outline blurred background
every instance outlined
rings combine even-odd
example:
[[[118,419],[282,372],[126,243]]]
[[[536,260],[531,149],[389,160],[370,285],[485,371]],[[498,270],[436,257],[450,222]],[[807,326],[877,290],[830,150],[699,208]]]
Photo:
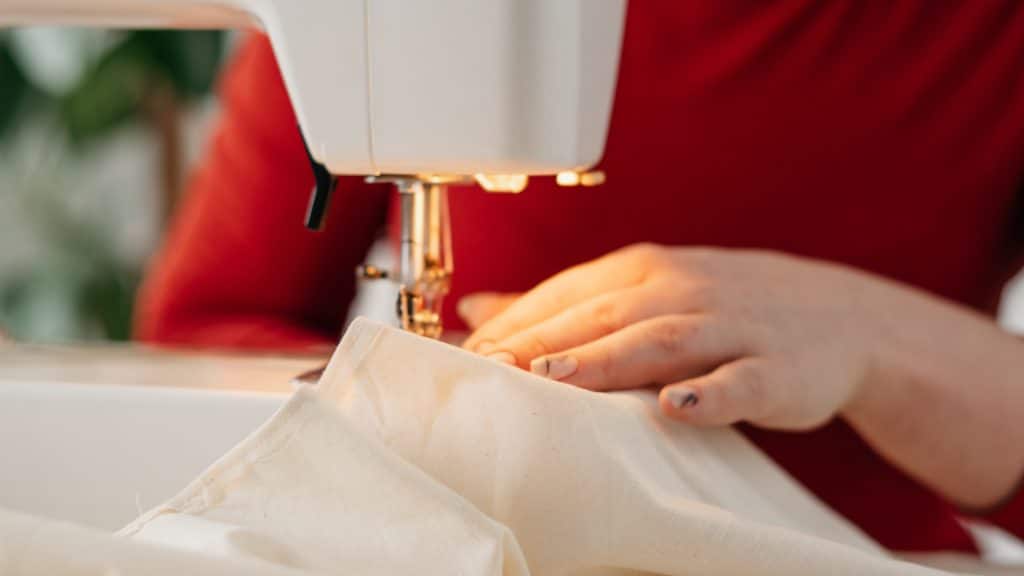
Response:
[[[35,341],[128,340],[134,295],[148,256],[154,251],[177,202],[189,169],[201,154],[217,105],[213,92],[218,71],[230,50],[233,36],[217,31],[116,31],[38,28],[0,30],[0,329],[18,339]]]
[[[156,249],[192,167],[201,156],[218,106],[214,92],[218,70],[229,57],[236,35],[217,31],[105,31],[92,29],[24,28],[0,31],[0,331],[20,340],[49,342],[129,339],[134,295],[148,258]],[[1024,334],[1024,281],[1019,276],[1009,287],[999,319],[1008,327]],[[390,311],[390,294],[363,294],[355,305],[363,314],[378,309]],[[370,261],[387,258],[377,253]]]

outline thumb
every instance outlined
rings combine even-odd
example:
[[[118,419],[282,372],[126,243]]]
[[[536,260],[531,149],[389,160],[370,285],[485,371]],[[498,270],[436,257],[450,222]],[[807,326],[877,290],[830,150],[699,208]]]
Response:
[[[730,425],[743,420],[756,421],[768,412],[773,401],[770,397],[781,387],[769,385],[771,373],[766,362],[758,358],[744,358],[720,366],[708,374],[664,387],[659,395],[659,403],[663,412],[670,417],[695,425],[712,426]]]
[[[484,323],[501,312],[520,296],[520,294],[512,293],[479,292],[465,296],[459,300],[456,307],[457,315],[468,325],[471,330],[475,330]]]

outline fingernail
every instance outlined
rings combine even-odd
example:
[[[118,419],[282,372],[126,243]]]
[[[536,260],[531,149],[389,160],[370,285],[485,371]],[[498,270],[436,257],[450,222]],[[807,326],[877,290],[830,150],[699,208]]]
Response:
[[[506,364],[513,366],[517,365],[516,359],[514,355],[506,351],[498,351],[487,355],[487,358]]]
[[[560,380],[570,376],[576,372],[578,368],[578,362],[576,358],[571,356],[556,356],[552,357],[539,357],[531,361],[530,368],[532,373],[555,380]]]
[[[668,399],[671,405],[676,409],[680,409],[698,404],[699,398],[696,392],[692,389],[685,387],[674,387],[668,389],[666,393]]]
[[[494,341],[490,340],[483,340],[475,345],[473,349],[477,354],[487,355],[495,350],[496,346]]]

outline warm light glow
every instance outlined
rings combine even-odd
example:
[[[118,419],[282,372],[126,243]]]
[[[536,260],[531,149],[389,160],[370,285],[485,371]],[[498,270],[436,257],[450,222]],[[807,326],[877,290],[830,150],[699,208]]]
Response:
[[[560,186],[576,186],[580,184],[580,174],[574,171],[564,171],[557,174],[556,179],[556,183]]]
[[[581,185],[587,187],[600,185],[604,183],[606,179],[604,171],[596,170],[594,171],[585,172],[567,171],[561,172],[556,175],[556,183],[561,186],[569,187]]]
[[[517,193],[522,191],[527,186],[528,180],[528,176],[520,174],[476,174],[475,179],[482,188],[489,192]]]
[[[586,172],[580,175],[580,183],[585,187],[601,185],[605,182],[605,173],[602,171],[589,171],[591,172]]]

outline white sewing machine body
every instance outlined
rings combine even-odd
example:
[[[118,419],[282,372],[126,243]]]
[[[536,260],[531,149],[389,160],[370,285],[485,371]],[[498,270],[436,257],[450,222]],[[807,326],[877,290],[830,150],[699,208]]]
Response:
[[[626,0],[435,0],[411,2],[403,0],[9,0],[0,7],[0,26],[68,24],[113,27],[212,28],[260,27],[268,33],[311,154],[334,174],[548,174],[591,167],[602,156],[614,89]]]

